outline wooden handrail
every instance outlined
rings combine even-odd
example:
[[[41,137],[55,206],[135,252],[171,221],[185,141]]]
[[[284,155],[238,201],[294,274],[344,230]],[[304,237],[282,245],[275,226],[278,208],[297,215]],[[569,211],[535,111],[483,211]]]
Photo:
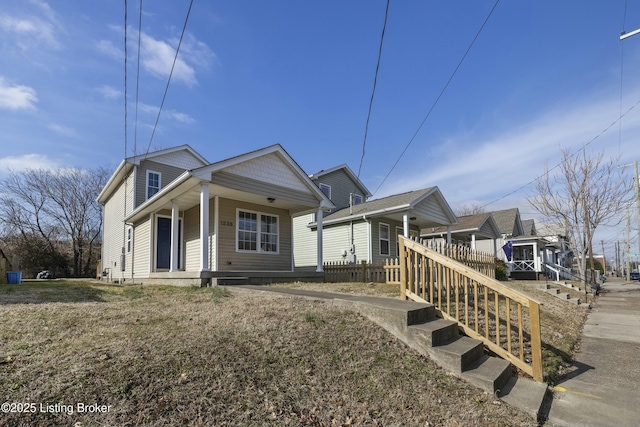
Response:
[[[514,290],[492,278],[399,234],[400,258],[400,276],[401,298],[434,304],[443,318],[456,321],[466,334],[473,338],[481,340],[488,349],[512,363],[537,381],[543,381],[541,347],[539,301]],[[525,333],[524,325],[523,307],[529,320],[529,331]],[[513,335],[517,331],[517,346],[512,345]],[[530,351],[530,361],[525,355],[526,350]],[[503,327],[504,334],[500,335]]]

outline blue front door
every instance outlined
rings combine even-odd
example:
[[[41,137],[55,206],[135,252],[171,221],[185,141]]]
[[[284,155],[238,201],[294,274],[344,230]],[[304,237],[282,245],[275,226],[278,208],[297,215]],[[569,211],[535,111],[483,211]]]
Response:
[[[171,247],[171,219],[169,218],[159,217],[157,223],[157,232],[156,265],[156,269],[170,269]],[[178,270],[181,266],[181,231],[180,222],[179,220],[178,231]]]

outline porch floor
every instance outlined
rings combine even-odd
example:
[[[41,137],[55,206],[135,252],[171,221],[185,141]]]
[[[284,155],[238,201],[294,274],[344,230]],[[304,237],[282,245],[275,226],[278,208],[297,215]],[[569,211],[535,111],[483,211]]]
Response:
[[[324,273],[312,271],[215,271],[193,272],[177,271],[179,272],[163,272],[151,273],[149,278],[136,279],[135,282],[145,284],[160,284],[182,286],[204,286],[227,285],[254,285],[278,283],[305,282],[324,282]]]

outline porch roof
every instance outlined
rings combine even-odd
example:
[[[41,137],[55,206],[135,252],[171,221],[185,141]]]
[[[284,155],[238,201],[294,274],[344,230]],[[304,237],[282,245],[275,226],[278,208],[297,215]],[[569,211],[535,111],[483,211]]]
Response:
[[[458,224],[451,226],[451,234],[464,239],[470,240],[473,234],[479,240],[496,239],[500,237],[501,233],[496,222],[491,213],[481,213],[479,214],[463,216],[458,217]],[[447,227],[440,227],[421,229],[421,237],[438,237],[447,233]]]
[[[410,216],[411,224],[423,227],[457,224],[457,219],[438,187],[434,186],[427,188],[390,196],[366,202],[342,209],[332,213],[323,219],[323,224],[327,225],[363,219],[367,217],[383,217],[402,222],[405,214]],[[316,225],[312,222],[311,226]]]

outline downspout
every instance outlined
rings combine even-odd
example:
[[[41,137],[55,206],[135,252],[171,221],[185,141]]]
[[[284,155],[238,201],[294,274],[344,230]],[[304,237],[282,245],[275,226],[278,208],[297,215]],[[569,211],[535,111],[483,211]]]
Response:
[[[367,224],[367,251],[368,263],[372,263],[373,262],[372,257],[372,252],[371,231],[371,224],[370,220],[366,217],[366,214],[362,216],[362,218]]]

